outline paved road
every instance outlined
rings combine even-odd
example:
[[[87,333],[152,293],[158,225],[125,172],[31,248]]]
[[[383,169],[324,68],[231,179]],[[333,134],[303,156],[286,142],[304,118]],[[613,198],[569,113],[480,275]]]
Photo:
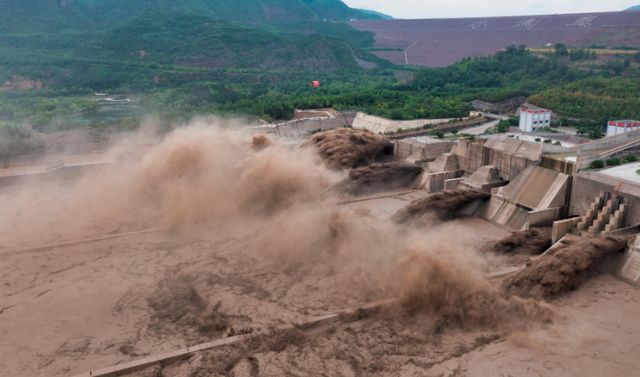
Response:
[[[460,133],[464,133],[474,135],[479,135],[483,134],[486,130],[496,126],[499,123],[500,119],[499,119],[473,127],[461,130],[460,129]]]

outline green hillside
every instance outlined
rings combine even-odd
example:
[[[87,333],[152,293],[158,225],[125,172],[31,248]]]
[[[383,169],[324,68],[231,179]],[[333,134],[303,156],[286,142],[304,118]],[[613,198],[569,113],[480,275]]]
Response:
[[[395,18],[386,14],[381,13],[376,11],[363,9],[358,9],[358,10],[371,16],[376,16],[381,18],[382,19],[387,20],[391,20],[395,19]]]
[[[109,29],[151,8],[157,8],[167,12],[192,14],[210,17],[220,20],[256,23],[273,22],[288,22],[328,20],[346,20],[351,18],[368,19],[376,19],[377,17],[350,8],[340,0],[156,0],[2,0],[0,4],[0,14],[4,17],[0,27],[0,33],[26,33],[55,31]]]
[[[362,70],[355,57],[374,63],[379,67],[389,67],[392,63],[360,50],[374,44],[372,33],[358,31],[343,23],[315,22],[254,25],[226,22],[206,16],[149,8],[106,31],[17,34],[0,34],[0,74],[36,78],[46,77],[54,81],[61,75],[66,76],[77,70],[76,62],[96,59],[116,65],[126,62],[148,64],[158,64],[205,68],[248,68],[286,70],[323,71],[338,69]],[[61,67],[57,72],[52,72],[52,67]]]
[[[230,67],[239,68],[288,69],[322,71],[341,68],[359,69],[351,51],[344,41],[329,36],[316,33],[307,34],[273,27],[269,29],[243,26],[239,24],[213,20],[207,17],[168,12],[156,9],[148,9],[103,35],[97,44],[93,44],[82,54],[142,62],[152,62],[209,68]],[[385,62],[372,55],[367,55],[364,59],[378,62],[384,66]]]
[[[205,68],[247,68],[289,70],[322,71],[337,69],[361,69],[356,58],[375,63],[379,67],[391,66],[389,62],[362,51],[374,43],[373,34],[356,30],[343,23],[312,21],[322,18],[345,18],[363,15],[337,0],[139,0],[135,1],[115,0],[6,0],[0,3],[0,14],[8,15],[0,25],[0,54],[5,67],[0,67],[0,75],[36,78],[46,74],[50,81],[56,81],[56,77],[76,71],[74,59],[97,59],[117,64],[126,61],[148,64],[152,63]],[[52,67],[60,67],[57,73],[51,73]]]

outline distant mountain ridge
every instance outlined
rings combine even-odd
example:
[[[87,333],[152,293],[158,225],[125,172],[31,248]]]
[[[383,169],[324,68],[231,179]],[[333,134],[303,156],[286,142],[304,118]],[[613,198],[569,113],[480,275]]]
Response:
[[[41,32],[60,30],[86,30],[109,29],[134,16],[150,8],[156,8],[166,11],[199,15],[221,20],[253,23],[278,22],[318,21],[323,19],[332,20],[347,20],[352,18],[365,19],[380,19],[381,17],[350,8],[340,0],[218,0],[41,0],[2,0],[0,4],[0,10],[3,20],[0,24],[0,33],[18,33]]]
[[[625,11],[640,11],[640,5],[638,5],[625,9]]]
[[[395,18],[391,16],[375,11],[371,10],[361,9],[356,9],[358,10],[365,13],[370,15],[377,16],[384,20],[394,20]]]

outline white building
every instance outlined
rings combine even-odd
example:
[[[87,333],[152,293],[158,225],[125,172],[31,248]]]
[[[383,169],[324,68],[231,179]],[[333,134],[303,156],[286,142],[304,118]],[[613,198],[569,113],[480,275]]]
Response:
[[[638,130],[640,127],[640,122],[632,120],[619,120],[617,121],[610,121],[607,126],[606,136],[612,136],[626,132],[634,130]]]
[[[520,118],[519,129],[524,132],[532,132],[541,127],[550,126],[552,110],[542,109],[522,109],[520,113]]]

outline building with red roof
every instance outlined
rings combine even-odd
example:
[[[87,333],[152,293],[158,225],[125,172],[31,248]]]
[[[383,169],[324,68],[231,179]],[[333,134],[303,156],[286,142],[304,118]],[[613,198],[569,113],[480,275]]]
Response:
[[[640,122],[633,120],[618,120],[616,121],[612,121],[608,122],[606,136],[612,136],[630,131],[640,129]]]

